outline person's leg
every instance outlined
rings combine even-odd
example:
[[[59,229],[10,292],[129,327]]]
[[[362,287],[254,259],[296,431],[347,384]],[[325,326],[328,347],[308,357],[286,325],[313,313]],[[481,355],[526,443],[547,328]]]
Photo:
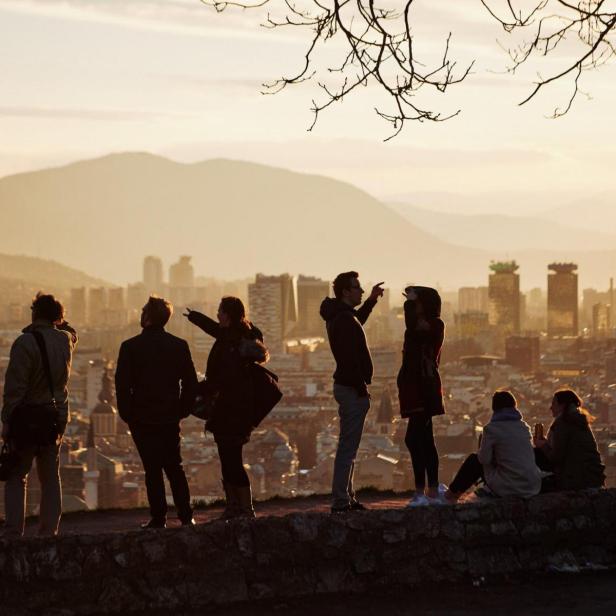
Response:
[[[152,520],[163,524],[166,520],[167,508],[163,472],[163,462],[161,452],[161,440],[159,434],[160,426],[130,425],[131,433],[144,467],[146,488]]]
[[[462,464],[455,477],[451,483],[447,494],[448,498],[456,499],[469,489],[481,479],[483,478],[483,467],[479,461],[477,454],[470,454]]]
[[[432,418],[429,418],[426,423],[424,433],[424,446],[426,471],[428,486],[429,490],[435,492],[428,495],[438,497],[439,475],[439,457],[434,438]]]
[[[39,448],[36,456],[37,470],[41,488],[41,495],[39,519],[39,535],[57,535],[62,509],[62,502],[61,483],[59,469],[59,454],[60,442],[43,447]]]
[[[5,534],[23,535],[25,519],[26,493],[26,487],[27,477],[32,465],[35,453],[35,447],[26,447],[18,451],[18,461],[5,484]]]
[[[353,465],[361,439],[365,418],[370,406],[369,397],[360,397],[354,388],[340,385],[334,385],[334,394],[339,406],[340,432],[334,465],[332,488],[332,509],[342,509],[351,505],[353,489],[352,484],[352,475]]]
[[[418,414],[409,418],[405,438],[405,442],[410,454],[414,476],[415,488],[416,493],[423,493],[425,489],[426,473],[426,453],[424,447],[425,443],[424,432],[425,419],[423,414]]]
[[[162,433],[161,434],[163,445],[163,463],[162,465],[169,482],[178,517],[183,523],[188,523],[192,518],[192,509],[190,501],[190,494],[187,479],[183,468],[181,454],[181,444],[180,425],[178,423],[161,426]]]

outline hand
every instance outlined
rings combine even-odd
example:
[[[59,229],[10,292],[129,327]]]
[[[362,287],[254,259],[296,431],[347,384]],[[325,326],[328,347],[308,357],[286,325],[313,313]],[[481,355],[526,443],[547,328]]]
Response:
[[[3,422],[2,425],[1,439],[5,442],[8,440],[9,432],[9,424]]]
[[[539,449],[545,447],[547,444],[547,440],[544,438],[535,438],[533,439],[534,443],[534,447]]]
[[[185,307],[185,312],[182,313],[182,316],[189,317],[191,313],[193,310],[188,307]]]
[[[373,286],[369,299],[376,301],[377,300],[381,297],[382,297],[384,293],[384,288],[383,290],[382,286],[385,282],[380,282]]]

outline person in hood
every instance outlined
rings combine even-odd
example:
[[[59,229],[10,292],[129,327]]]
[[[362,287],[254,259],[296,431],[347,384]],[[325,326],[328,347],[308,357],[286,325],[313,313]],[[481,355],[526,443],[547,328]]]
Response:
[[[546,438],[536,438],[535,442],[537,462],[542,470],[552,472],[553,476],[546,478],[544,487],[545,491],[560,490],[574,490],[603,487],[605,480],[605,469],[590,425],[594,418],[583,407],[582,401],[575,391],[565,389],[556,392],[553,397],[550,409],[554,419],[550,427]]]
[[[365,508],[357,501],[353,488],[353,474],[354,464],[370,402],[368,390],[373,374],[373,366],[363,327],[378,300],[383,294],[382,282],[374,286],[368,299],[362,304],[363,291],[356,271],[340,273],[333,282],[334,298],[324,298],[320,308],[320,315],[325,320],[329,343],[336,363],[334,375],[334,396],[339,406],[340,431],[334,466],[332,489],[332,514]]]
[[[250,481],[243,464],[243,447],[249,440],[253,427],[252,406],[253,402],[247,367],[250,362],[265,363],[269,358],[269,353],[263,343],[263,334],[246,317],[245,307],[238,297],[226,296],[221,299],[217,314],[217,321],[197,311],[187,308],[184,317],[215,339],[208,357],[205,373],[208,393],[216,399],[204,429],[213,433],[220,459],[223,486],[227,503],[222,518],[246,517],[255,518],[253,506]]]
[[[445,326],[440,317],[441,309],[441,298],[436,290],[428,287],[410,286],[405,289],[406,300],[404,307],[406,329],[404,339],[402,364],[397,379],[401,417],[408,418],[408,424],[405,441],[411,457],[415,484],[415,491],[407,506],[428,505],[431,499],[440,499],[442,495],[439,491],[439,458],[434,439],[432,417],[445,413],[439,367],[441,350],[444,340]]]
[[[447,501],[454,502],[465,492],[482,479],[492,494],[499,497],[512,496],[528,498],[538,494],[541,489],[541,473],[535,462],[530,426],[525,423],[518,409],[516,399],[510,391],[498,391],[493,394],[492,404],[493,414],[491,420],[484,428],[478,453],[472,454],[465,460],[444,496]]]

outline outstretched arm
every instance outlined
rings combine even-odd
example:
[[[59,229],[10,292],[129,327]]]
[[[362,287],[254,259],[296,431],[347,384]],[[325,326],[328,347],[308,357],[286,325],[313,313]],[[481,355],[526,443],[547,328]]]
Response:
[[[213,337],[218,337],[220,330],[220,324],[206,315],[196,311],[186,308],[186,313],[183,314],[188,318],[188,320],[204,331],[204,332]]]

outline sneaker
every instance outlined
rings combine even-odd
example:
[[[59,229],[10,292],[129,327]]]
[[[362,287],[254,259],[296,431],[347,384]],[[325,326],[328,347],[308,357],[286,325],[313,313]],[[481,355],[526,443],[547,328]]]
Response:
[[[350,505],[350,510],[356,511],[360,511],[367,510],[367,509],[363,504],[358,501],[353,501]]]
[[[428,496],[429,503],[435,505],[443,505],[450,504],[448,500],[445,495],[449,487],[442,483],[440,483],[438,487],[436,496]]]
[[[149,522],[141,524],[140,527],[142,530],[157,529],[161,529],[166,528],[166,520],[151,519]]]
[[[346,513],[352,510],[352,506],[349,504],[346,505],[340,506],[332,506],[330,510],[331,514],[337,514]]]
[[[430,501],[426,495],[420,493],[413,495],[406,506],[407,508],[411,508],[430,505]]]

